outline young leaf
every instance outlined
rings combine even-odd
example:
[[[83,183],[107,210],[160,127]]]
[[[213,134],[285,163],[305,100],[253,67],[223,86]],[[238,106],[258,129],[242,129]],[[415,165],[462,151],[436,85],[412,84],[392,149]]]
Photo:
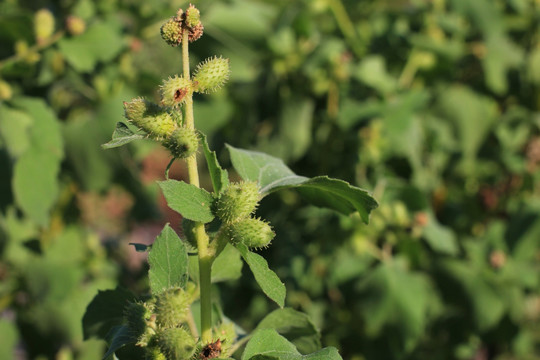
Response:
[[[211,210],[211,205],[213,200],[212,195],[205,190],[184,182],[182,181],[168,180],[159,182],[161,188],[167,201],[169,207],[189,220],[206,223],[210,222],[214,217]]]
[[[250,268],[257,282],[265,294],[283,309],[286,292],[286,289],[284,285],[273,271],[269,269],[267,261],[261,256],[248,250],[246,246],[240,243],[235,245],[239,252]]]
[[[155,241],[149,254],[148,259],[150,266],[149,274],[151,293],[156,295],[172,287],[185,287],[188,275],[188,256],[186,248],[184,244],[171,227],[167,224]]]
[[[284,308],[275,310],[266,316],[257,326],[255,330],[268,328],[273,329],[293,343],[300,353],[306,354],[317,351],[321,347],[319,331],[308,315],[290,308]]]
[[[263,195],[282,189],[291,188],[298,188],[300,192],[308,201],[317,206],[326,207],[333,209],[347,215],[354,212],[358,211],[364,222],[369,223],[369,213],[378,206],[377,202],[367,191],[351,185],[344,181],[323,176],[309,178],[297,175],[284,164],[282,160],[263,153],[239,149],[227,145],[231,155],[232,164],[241,177],[245,180],[258,181]]]
[[[114,352],[126,345],[137,341],[131,336],[131,332],[127,325],[120,325],[113,328],[107,336],[108,338],[108,343],[110,344],[108,350],[105,354],[102,359],[105,360],[112,360]]]
[[[203,151],[205,156],[211,179],[215,193],[219,194],[223,188],[227,186],[229,182],[228,177],[228,172],[221,167],[217,159],[216,153],[210,150],[207,140],[206,136],[200,132],[201,142],[203,146]]]
[[[253,336],[247,344],[241,359],[243,360],[258,359],[296,360],[342,360],[337,350],[331,347],[323,349],[308,355],[301,355],[293,344],[279,334],[273,329],[260,329],[255,332]]]
[[[100,145],[105,149],[109,149],[122,146],[132,141],[144,138],[144,135],[135,133],[130,129],[129,129],[127,125],[121,122],[118,122],[114,131],[112,135],[112,139],[108,143]]]
[[[123,320],[123,313],[125,305],[131,301],[135,301],[135,296],[129,291],[118,287],[112,290],[99,291],[88,306],[82,320],[83,326],[84,339],[88,339],[93,336],[105,339],[112,327],[122,324]]]

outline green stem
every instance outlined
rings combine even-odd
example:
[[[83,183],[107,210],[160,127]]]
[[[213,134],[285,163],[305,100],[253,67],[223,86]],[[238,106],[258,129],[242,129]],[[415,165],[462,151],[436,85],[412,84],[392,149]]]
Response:
[[[201,311],[201,335],[203,344],[212,342],[211,295],[211,268],[214,258],[212,251],[209,248],[209,238],[206,233],[204,228],[204,224],[199,222],[195,224],[194,231],[198,249],[200,293]],[[183,31],[182,44],[183,74],[185,79],[190,79],[189,55],[188,44],[189,46],[188,31],[187,29]],[[196,156],[190,156],[187,160],[189,182],[195,186],[200,187],[199,177]],[[187,96],[185,107],[185,126],[194,130],[193,98],[191,94]]]
[[[364,52],[359,44],[357,33],[355,27],[348,14],[346,9],[343,4],[341,0],[328,0],[327,4],[328,4],[336,19],[338,26],[357,57],[361,58],[364,54]]]

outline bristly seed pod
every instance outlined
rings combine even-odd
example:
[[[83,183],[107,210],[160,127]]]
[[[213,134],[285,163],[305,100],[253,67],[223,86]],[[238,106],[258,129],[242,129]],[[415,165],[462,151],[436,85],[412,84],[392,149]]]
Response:
[[[266,222],[260,219],[253,218],[250,218],[228,225],[227,231],[232,243],[234,244],[238,243],[242,243],[248,247],[257,249],[267,247],[275,236],[275,234],[270,225]]]
[[[182,328],[171,328],[169,329],[164,329],[157,334],[157,342],[162,352],[166,355],[168,360],[181,360],[190,359],[195,351],[196,342],[188,331]]]
[[[147,321],[152,316],[151,312],[145,304],[136,302],[129,302],[124,309],[124,320],[128,327],[129,333],[133,338],[138,340],[145,332],[147,328]]]
[[[172,107],[181,105],[185,102],[187,98],[193,91],[193,84],[190,80],[183,78],[185,77],[175,75],[174,77],[170,77],[161,85],[160,89],[162,101],[163,105]]]
[[[164,146],[168,148],[171,153],[175,158],[184,159],[189,157],[196,153],[198,146],[198,137],[197,133],[194,129],[190,129],[183,127],[178,127],[171,135],[163,144]]]
[[[254,212],[258,204],[260,198],[258,190],[258,186],[256,182],[242,182],[238,183],[231,183],[223,192],[217,200],[215,204],[215,213],[223,222],[229,224],[238,221],[247,217]]]
[[[196,27],[200,22],[200,11],[193,5],[191,3],[185,13],[185,25],[189,27]]]
[[[156,323],[163,328],[172,328],[178,326],[187,319],[189,308],[189,296],[181,289],[170,289],[160,294],[159,294],[157,298],[154,312],[156,313]]]
[[[182,21],[176,16],[171,18],[162,25],[160,31],[162,39],[166,41],[171,46],[175,47],[181,44],[182,38]]]
[[[158,105],[141,98],[136,98],[129,102],[124,102],[125,117],[136,126],[148,134],[152,138],[159,140],[169,137],[178,126],[166,110]]]
[[[195,91],[205,93],[210,93],[216,91],[229,79],[230,69],[229,59],[219,58],[215,57],[213,58],[209,58],[199,64],[193,77],[195,85]]]
[[[146,350],[146,354],[145,359],[148,360],[167,360],[166,356],[162,353],[160,349],[155,347],[147,347]]]

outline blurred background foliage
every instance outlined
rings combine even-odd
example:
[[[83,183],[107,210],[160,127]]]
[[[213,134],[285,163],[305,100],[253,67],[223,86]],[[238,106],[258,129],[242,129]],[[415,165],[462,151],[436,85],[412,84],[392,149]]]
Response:
[[[339,347],[344,359],[470,359],[481,360],[540,359],[540,0],[219,0],[194,2],[201,10],[206,35],[191,46],[194,64],[216,53],[232,59],[231,83],[215,96],[196,98],[195,119],[225,162],[224,142],[282,157],[296,173],[308,176],[328,174],[372,191],[380,204],[366,227],[357,216],[347,217],[305,205],[292,190],[267,197],[258,211],[276,227],[277,236],[272,247],[262,252],[288,287],[287,305],[308,313],[321,330],[323,345]],[[101,359],[106,344],[94,339],[82,340],[81,317],[97,290],[123,286],[143,295],[148,289],[144,256],[128,246],[129,242],[150,243],[167,220],[180,232],[180,220],[168,211],[154,182],[163,178],[169,155],[146,140],[113,151],[103,151],[99,145],[108,141],[117,121],[122,120],[122,102],[139,95],[157,100],[156,88],[162,79],[180,71],[180,50],[167,47],[158,34],[162,22],[188,3],[177,0],[1,0],[0,13],[0,359]],[[274,306],[260,292],[249,274],[219,287],[226,314],[249,332]],[[179,180],[185,177],[185,168],[176,165],[170,173]]]

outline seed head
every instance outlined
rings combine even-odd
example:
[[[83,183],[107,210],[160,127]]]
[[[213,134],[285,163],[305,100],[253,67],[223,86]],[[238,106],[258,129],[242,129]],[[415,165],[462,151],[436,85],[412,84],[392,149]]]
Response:
[[[215,58],[209,58],[199,64],[197,67],[194,75],[195,91],[206,93],[216,92],[229,79],[230,69],[229,59],[213,57]]]
[[[169,137],[178,126],[166,110],[158,105],[141,98],[136,98],[129,102],[124,102],[125,117],[136,126],[148,134],[152,138],[159,140]]]
[[[162,101],[162,105],[173,107],[181,105],[185,102],[187,97],[192,94],[193,90],[193,84],[190,80],[186,79],[181,76],[176,76],[170,77],[161,85],[160,89]]]
[[[241,182],[239,183],[231,183],[223,192],[217,200],[215,204],[215,213],[223,222],[229,224],[244,219],[254,212],[258,204],[260,198],[258,190],[258,186],[256,182]]]
[[[194,129],[190,129],[183,127],[178,127],[172,134],[164,143],[164,144],[170,151],[172,155],[176,158],[184,159],[189,157],[196,153],[198,146],[198,135]]]
[[[245,245],[249,248],[255,248],[255,249],[267,247],[275,235],[275,234],[270,225],[266,222],[260,219],[252,218],[247,218],[227,226],[228,234],[232,243],[241,243]]]
[[[187,319],[189,307],[189,296],[181,289],[170,289],[158,295],[154,311],[156,315],[156,323],[163,328],[172,328],[178,326]]]
[[[190,359],[195,350],[196,343],[190,333],[183,328],[179,327],[180,328],[174,328],[164,329],[157,334],[157,342],[161,351],[166,355],[168,360],[181,360]]]
[[[160,30],[162,39],[166,41],[170,45],[174,47],[178,46],[182,40],[182,21],[176,16],[172,17],[166,22],[162,25]]]

